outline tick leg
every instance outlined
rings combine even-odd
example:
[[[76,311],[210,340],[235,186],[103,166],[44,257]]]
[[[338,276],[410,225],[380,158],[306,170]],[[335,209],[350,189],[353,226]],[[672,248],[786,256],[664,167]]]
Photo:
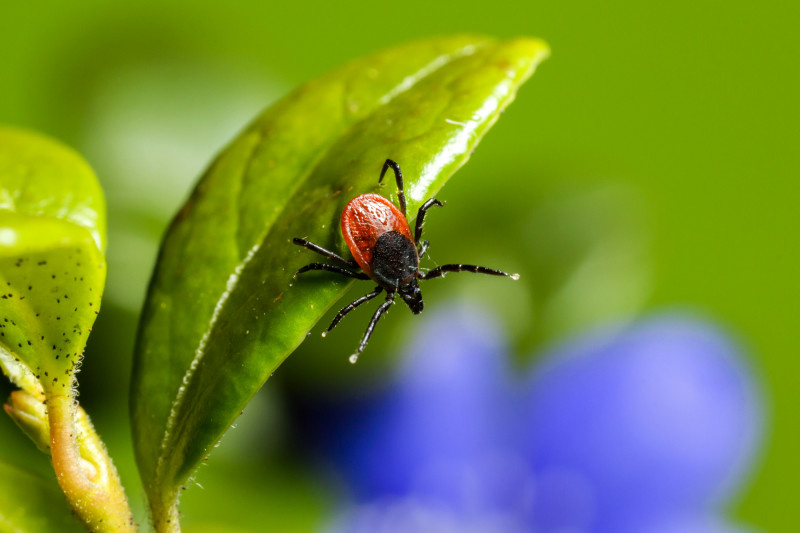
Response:
[[[346,266],[357,268],[358,264],[354,261],[348,261],[333,252],[323,248],[322,247],[304,239],[294,238],[293,243],[297,245],[302,246],[327,258],[338,262]]]
[[[393,291],[388,293],[385,301],[375,312],[370,322],[359,346],[356,352],[349,357],[350,363],[355,363],[359,356],[366,346],[378,321],[394,302],[396,292]]]
[[[429,241],[425,240],[421,244],[418,251],[418,255],[420,260],[423,258],[428,249],[429,245]]]
[[[394,161],[390,159],[387,159],[384,164],[380,175],[379,182],[381,182],[387,170],[391,167],[395,173],[398,190],[398,195],[401,211],[405,217],[406,215],[406,201],[404,193],[402,173],[398,164]]]
[[[415,230],[415,244],[419,245],[420,239],[421,238],[424,221],[425,216],[427,211],[430,207],[435,206],[443,207],[444,204],[437,199],[431,198],[424,203],[420,208],[418,212],[416,221]]]
[[[519,278],[519,274],[511,274],[498,270],[480,266],[461,264],[447,264],[436,267],[420,277],[425,280],[427,280],[442,277],[449,272],[459,272],[464,271],[476,273],[480,273],[498,276],[505,276],[510,277],[515,280]]]
[[[321,333],[323,337],[337,325],[344,316],[362,304],[378,296],[383,290],[381,286],[377,286],[375,290],[355,300],[342,309],[341,309],[325,332]]]
[[[339,266],[317,263],[311,263],[301,268],[295,273],[294,277],[297,277],[298,275],[311,270],[322,270],[336,273],[361,280],[369,280],[368,276],[362,272],[356,272]]]

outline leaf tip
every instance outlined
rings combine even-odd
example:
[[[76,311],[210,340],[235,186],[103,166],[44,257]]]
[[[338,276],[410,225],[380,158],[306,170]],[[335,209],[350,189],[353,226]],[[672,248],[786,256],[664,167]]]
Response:
[[[537,63],[549,57],[551,52],[549,44],[545,41],[541,39],[532,37],[519,37],[511,40],[510,44],[519,49],[521,53],[534,59]]]

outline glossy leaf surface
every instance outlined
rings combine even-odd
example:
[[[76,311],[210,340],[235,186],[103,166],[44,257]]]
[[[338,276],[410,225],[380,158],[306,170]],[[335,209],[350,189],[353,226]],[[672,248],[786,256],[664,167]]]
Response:
[[[82,158],[71,150],[47,138],[24,131],[0,127],[0,294],[0,361],[4,370],[16,384],[31,394],[41,395],[43,386],[57,393],[67,390],[99,308],[105,280],[105,262],[103,252],[105,237],[105,205],[102,191],[92,171]]]
[[[292,237],[304,237],[346,255],[339,229],[339,216],[345,204],[356,195],[373,191],[396,200],[393,179],[379,188],[377,178],[384,160],[391,157],[402,166],[410,216],[465,162],[476,145],[548,51],[541,41],[522,39],[500,42],[469,36],[430,40],[402,46],[358,60],[303,86],[261,115],[215,159],[166,234],[143,314],[135,360],[131,403],[137,459],[153,510],[158,514],[175,504],[177,491],[267,378],[302,341],[319,318],[343,293],[349,284],[332,275],[312,275],[292,281],[292,274],[301,266],[319,258],[291,243]]]

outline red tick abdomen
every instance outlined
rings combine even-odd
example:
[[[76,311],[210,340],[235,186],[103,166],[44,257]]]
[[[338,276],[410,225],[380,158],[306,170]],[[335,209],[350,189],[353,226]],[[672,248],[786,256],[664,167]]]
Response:
[[[373,250],[377,240],[380,235],[389,231],[398,231],[413,242],[413,238],[408,222],[401,212],[387,199],[379,195],[370,193],[357,196],[346,205],[343,211],[341,219],[341,228],[344,239],[356,262],[367,275],[372,276],[372,268]]]

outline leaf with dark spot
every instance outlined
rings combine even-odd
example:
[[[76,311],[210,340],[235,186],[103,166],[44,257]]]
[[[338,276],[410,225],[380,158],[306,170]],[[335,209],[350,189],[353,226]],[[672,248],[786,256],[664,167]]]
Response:
[[[39,395],[49,382],[38,383],[34,371],[38,369],[60,374],[69,367],[69,362],[56,359],[56,346],[67,340],[83,349],[88,331],[96,317],[93,312],[80,310],[100,299],[105,281],[106,269],[104,256],[105,234],[105,206],[102,191],[91,169],[78,154],[53,140],[25,131],[0,127],[0,280],[10,287],[9,298],[0,301],[0,314],[11,325],[4,329],[4,337],[0,345],[0,366],[16,384],[31,394]],[[59,308],[60,298],[52,298],[53,293],[71,295],[80,311],[69,312]],[[66,339],[59,324],[63,317],[80,326]],[[68,280],[77,275],[86,277],[97,290],[91,295],[85,287]],[[69,257],[81,252],[86,259],[78,268]],[[70,272],[70,278],[57,279],[53,270]],[[25,295],[18,293],[25,287]]]

